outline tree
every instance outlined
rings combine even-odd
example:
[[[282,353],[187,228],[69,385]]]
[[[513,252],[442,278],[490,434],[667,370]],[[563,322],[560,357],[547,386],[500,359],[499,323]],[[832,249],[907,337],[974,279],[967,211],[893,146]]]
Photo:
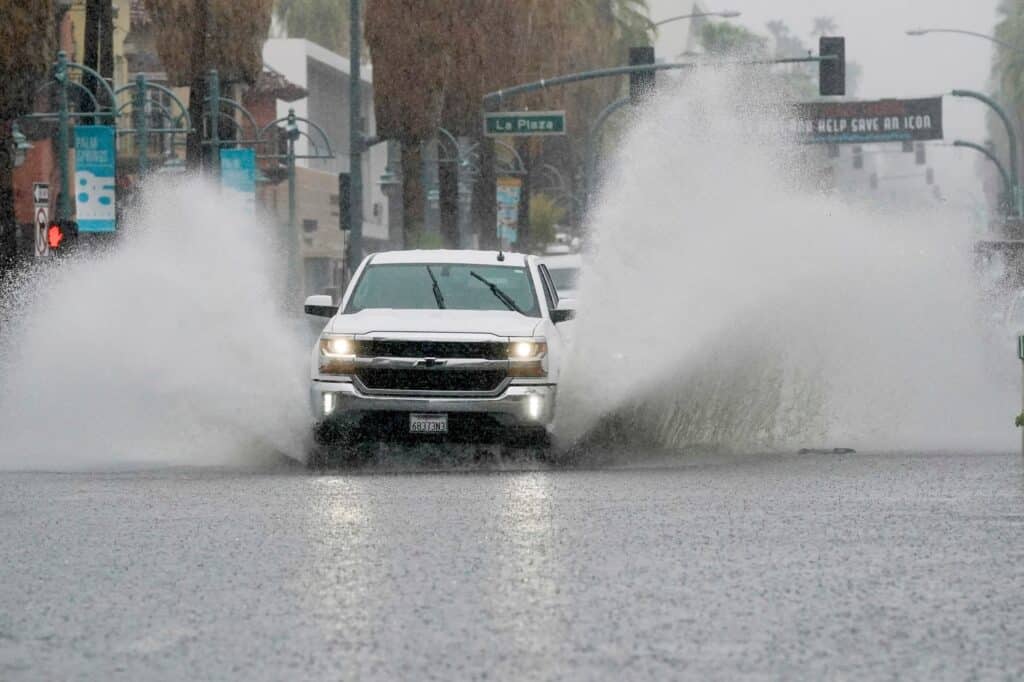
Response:
[[[813,19],[811,35],[816,39],[822,36],[832,36],[836,35],[838,31],[838,27],[834,19],[828,16],[820,16]]]
[[[374,92],[378,136],[402,141],[406,231],[412,233],[421,214],[422,195],[419,186],[419,146],[442,126],[455,134],[472,136],[480,143],[479,175],[473,208],[484,237],[491,235],[486,220],[493,221],[494,151],[490,141],[481,139],[480,107],[484,94],[502,87],[564,73],[624,63],[627,46],[648,43],[651,31],[644,0],[410,0],[374,0],[365,11],[366,37],[374,65]],[[516,108],[566,108],[569,120],[569,137],[558,141],[521,143],[528,158],[557,155],[565,165],[583,157],[570,140],[580,139],[597,111],[621,93],[625,79],[610,79],[546,91],[516,99]]]
[[[1018,49],[1009,49],[996,45],[993,52],[992,79],[999,93],[999,98],[1010,110],[1018,131],[1024,130],[1021,125],[1024,121],[1024,54]],[[1010,45],[1024,46],[1024,0],[1002,0],[997,9],[998,22],[995,27],[994,35],[997,39]],[[993,137],[1002,150],[1006,150],[1008,143],[1001,121],[990,115],[989,127]],[[1024,165],[1024,154],[1018,158]]]
[[[209,69],[217,68],[223,83],[254,82],[262,66],[262,46],[270,28],[272,0],[146,0],[146,7],[153,20],[157,35],[157,49],[172,84],[190,86],[189,110],[196,132],[188,136],[188,165],[197,168],[203,156],[201,141],[203,113],[208,95],[207,76]]]
[[[763,36],[757,34],[744,27],[727,22],[709,22],[702,27],[701,36],[702,47],[706,55],[723,58],[735,57],[762,58],[766,56],[768,40]]]
[[[31,112],[34,102],[34,93],[53,61],[55,14],[52,0],[35,0],[29,3],[18,0],[0,0],[0,69],[0,176],[0,289],[6,272],[12,267],[16,256],[16,227],[13,185],[14,157],[12,127],[16,118]]]
[[[348,0],[276,0],[274,7],[274,18],[283,26],[288,37],[306,39],[339,54],[346,54],[349,48],[349,22],[350,4]]]

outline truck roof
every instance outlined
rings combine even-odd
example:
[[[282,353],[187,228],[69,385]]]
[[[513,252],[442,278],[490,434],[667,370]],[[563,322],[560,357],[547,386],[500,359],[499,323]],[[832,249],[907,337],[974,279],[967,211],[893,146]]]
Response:
[[[380,252],[372,255],[370,263],[375,264],[431,263],[449,263],[456,264],[526,266],[527,262],[525,254],[511,252],[503,252],[504,258],[503,262],[498,260],[499,251],[459,250],[404,250]]]

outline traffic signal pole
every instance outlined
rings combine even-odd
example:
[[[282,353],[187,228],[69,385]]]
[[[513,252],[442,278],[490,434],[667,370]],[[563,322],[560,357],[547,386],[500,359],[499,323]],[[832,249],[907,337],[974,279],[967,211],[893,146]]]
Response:
[[[362,122],[361,89],[361,51],[362,45],[360,0],[350,0],[349,28],[350,32],[349,117],[349,170],[351,187],[349,204],[350,218],[350,229],[348,234],[347,255],[349,277],[354,274],[362,259],[363,243],[363,192],[362,155],[365,142]]]
[[[508,97],[534,92],[548,88],[578,82],[614,76],[694,68],[699,68],[702,64],[691,62],[674,62],[672,63],[648,64],[613,67],[574,73],[536,81],[499,90],[486,94],[483,99],[485,110],[500,104]],[[748,66],[799,63],[819,63],[825,61],[837,61],[840,57],[833,55],[802,57],[715,63],[714,66]]]

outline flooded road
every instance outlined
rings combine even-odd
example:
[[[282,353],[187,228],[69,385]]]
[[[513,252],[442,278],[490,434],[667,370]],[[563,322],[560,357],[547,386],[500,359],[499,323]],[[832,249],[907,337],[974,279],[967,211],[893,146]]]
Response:
[[[318,476],[300,469],[251,472],[192,469],[105,474],[0,473],[0,678],[7,680],[68,679],[645,679],[1020,678],[1024,673],[1018,626],[1024,621],[1024,464],[1019,455],[891,454],[716,456],[615,469],[404,473],[338,472]]]

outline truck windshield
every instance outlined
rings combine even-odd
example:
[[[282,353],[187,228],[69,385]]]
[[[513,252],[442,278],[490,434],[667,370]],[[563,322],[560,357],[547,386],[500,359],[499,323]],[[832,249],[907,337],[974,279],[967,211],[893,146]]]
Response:
[[[467,264],[427,263],[369,264],[358,281],[345,312],[352,313],[367,309],[400,309],[517,310],[530,317],[540,317],[539,307],[529,271],[526,267]]]

